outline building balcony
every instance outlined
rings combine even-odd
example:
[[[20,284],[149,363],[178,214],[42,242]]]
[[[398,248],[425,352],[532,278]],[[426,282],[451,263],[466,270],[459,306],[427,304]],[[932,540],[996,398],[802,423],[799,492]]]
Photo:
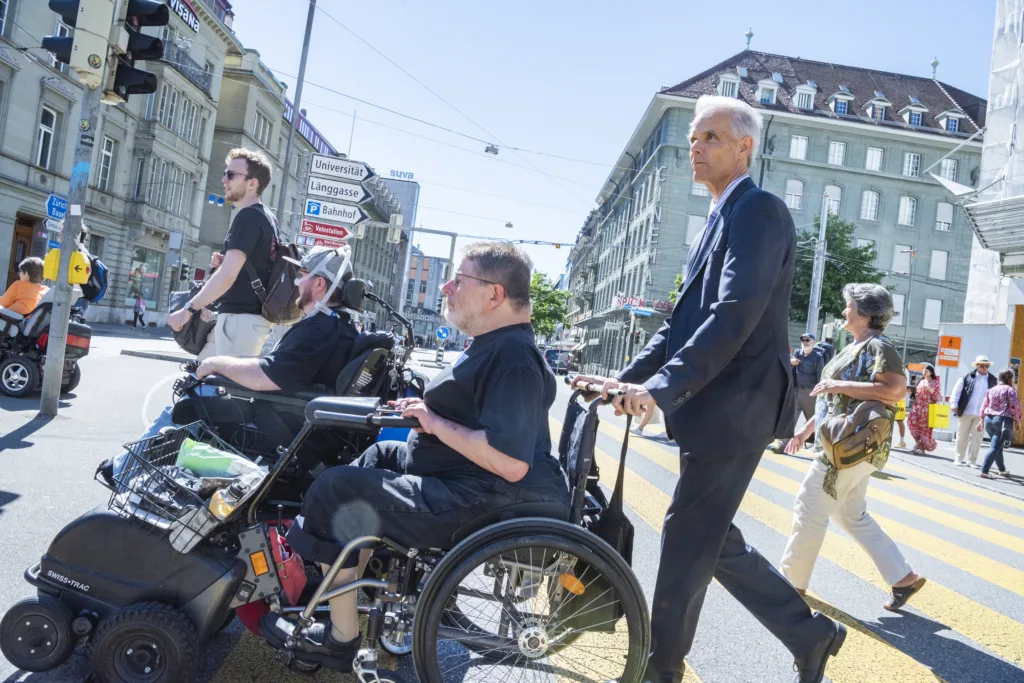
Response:
[[[187,79],[207,95],[211,96],[212,73],[206,71],[204,67],[190,57],[187,51],[180,48],[170,43],[165,45],[163,61],[171,65]]]

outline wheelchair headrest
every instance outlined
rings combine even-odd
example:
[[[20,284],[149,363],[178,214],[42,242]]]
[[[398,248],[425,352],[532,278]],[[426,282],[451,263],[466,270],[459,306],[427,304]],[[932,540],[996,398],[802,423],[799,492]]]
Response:
[[[375,348],[371,347],[358,354],[342,369],[337,378],[335,386],[335,395],[340,396],[372,396],[376,395],[386,374],[389,350],[384,348]]]
[[[341,305],[352,310],[361,312],[363,309],[363,296],[365,291],[366,285],[365,281],[355,278],[351,278],[341,287],[342,295]]]

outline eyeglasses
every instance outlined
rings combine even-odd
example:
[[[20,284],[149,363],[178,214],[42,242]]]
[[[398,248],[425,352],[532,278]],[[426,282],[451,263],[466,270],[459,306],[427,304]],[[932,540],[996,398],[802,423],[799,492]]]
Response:
[[[459,272],[457,272],[455,277],[451,280],[455,285],[456,289],[461,289],[463,282],[461,278],[467,278],[492,285],[498,285],[499,283],[485,279],[470,275]]]
[[[236,176],[240,176],[244,179],[249,179],[249,176],[238,172],[226,169],[224,172],[222,177],[227,177],[228,181],[232,181]]]

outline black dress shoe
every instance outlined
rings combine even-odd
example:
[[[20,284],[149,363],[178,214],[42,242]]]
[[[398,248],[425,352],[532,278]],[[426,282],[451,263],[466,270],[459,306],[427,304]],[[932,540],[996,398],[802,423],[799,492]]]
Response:
[[[330,669],[341,672],[348,673],[352,671],[354,659],[359,649],[361,638],[356,638],[348,642],[338,642],[332,635],[330,623],[316,622],[296,634],[295,645],[292,651],[297,659],[321,664]],[[271,612],[263,616],[260,622],[261,633],[268,644],[279,650],[284,649],[287,636],[287,620],[277,613]]]
[[[834,623],[835,631],[821,641],[807,654],[796,658],[794,668],[797,673],[792,683],[821,683],[828,658],[837,655],[845,640],[847,630],[845,626],[839,623]]]

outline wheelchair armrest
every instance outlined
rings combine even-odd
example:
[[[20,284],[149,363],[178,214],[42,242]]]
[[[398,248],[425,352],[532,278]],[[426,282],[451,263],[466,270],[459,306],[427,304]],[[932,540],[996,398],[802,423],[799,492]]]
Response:
[[[282,391],[262,391],[249,389],[221,375],[213,374],[203,379],[203,385],[214,386],[240,398],[250,398],[269,402],[294,406],[304,407],[310,402],[316,399],[329,396],[327,388],[319,385],[315,386],[311,391],[286,392]]]
[[[375,431],[377,427],[370,425],[366,418],[375,413],[380,402],[379,398],[369,397],[323,396],[315,399],[307,404],[305,410],[306,421],[311,425],[318,427],[333,427],[342,426],[356,430],[361,430],[370,432]]]

